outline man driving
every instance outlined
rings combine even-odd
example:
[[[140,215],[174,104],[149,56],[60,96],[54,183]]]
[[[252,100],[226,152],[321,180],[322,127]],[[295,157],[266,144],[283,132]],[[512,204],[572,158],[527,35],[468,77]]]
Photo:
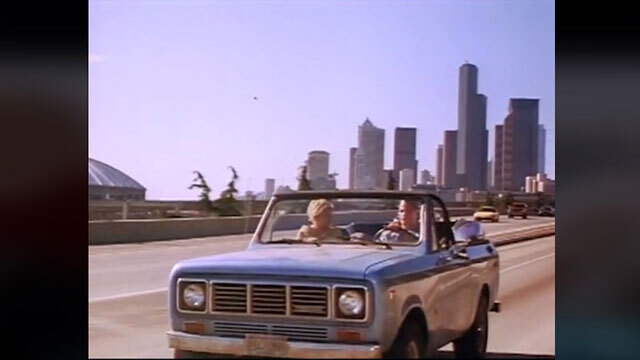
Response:
[[[380,241],[392,243],[403,242],[413,243],[418,241],[419,237],[420,227],[419,217],[420,211],[420,203],[413,201],[402,200],[399,205],[397,217],[380,232],[379,237]]]

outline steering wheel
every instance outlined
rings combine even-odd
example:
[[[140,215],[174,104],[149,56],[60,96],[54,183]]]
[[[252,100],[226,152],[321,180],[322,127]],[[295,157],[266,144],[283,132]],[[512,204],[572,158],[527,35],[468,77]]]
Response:
[[[375,234],[372,240],[375,242],[384,242],[388,244],[389,240],[386,235],[385,232],[390,233],[400,233],[404,232],[408,235],[413,236],[408,230],[401,228],[393,229],[382,228]],[[382,235],[385,234],[384,238]]]

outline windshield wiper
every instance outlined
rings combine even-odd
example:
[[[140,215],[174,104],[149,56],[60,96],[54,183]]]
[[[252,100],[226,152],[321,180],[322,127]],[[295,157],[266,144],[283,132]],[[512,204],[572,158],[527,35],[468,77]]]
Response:
[[[292,244],[296,243],[309,244],[314,244],[319,247],[322,245],[316,240],[314,241],[304,241],[300,239],[284,238],[283,239],[273,240],[265,243],[270,244],[277,244],[281,243]]]

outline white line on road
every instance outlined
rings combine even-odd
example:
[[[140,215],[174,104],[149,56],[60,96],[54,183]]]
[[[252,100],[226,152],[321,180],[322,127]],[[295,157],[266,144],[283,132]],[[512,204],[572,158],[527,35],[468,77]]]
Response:
[[[89,299],[89,303],[93,303],[106,301],[129,297],[146,295],[163,292],[168,290],[167,286],[162,288],[155,289],[139,291],[127,293],[108,296]]]
[[[89,303],[94,303],[125,298],[129,297],[147,295],[151,294],[164,292],[169,289],[166,287],[155,289],[140,291],[133,292],[115,295],[95,298],[89,299]],[[540,260],[555,256],[555,252],[547,255],[540,257],[532,259],[523,263],[517,264],[507,268],[500,270],[500,273],[508,272],[514,269],[519,268]]]
[[[527,265],[547,258],[555,256],[555,252],[550,254],[536,258],[530,260],[525,262],[508,267],[499,271],[502,273],[510,271]]]

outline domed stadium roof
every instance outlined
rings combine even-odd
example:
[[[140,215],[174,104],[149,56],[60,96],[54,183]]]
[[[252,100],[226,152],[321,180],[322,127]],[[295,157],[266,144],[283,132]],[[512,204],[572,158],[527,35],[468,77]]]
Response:
[[[115,168],[109,165],[96,160],[89,158],[88,167],[89,185],[94,186],[113,187],[146,190],[142,185],[127,175]]]

